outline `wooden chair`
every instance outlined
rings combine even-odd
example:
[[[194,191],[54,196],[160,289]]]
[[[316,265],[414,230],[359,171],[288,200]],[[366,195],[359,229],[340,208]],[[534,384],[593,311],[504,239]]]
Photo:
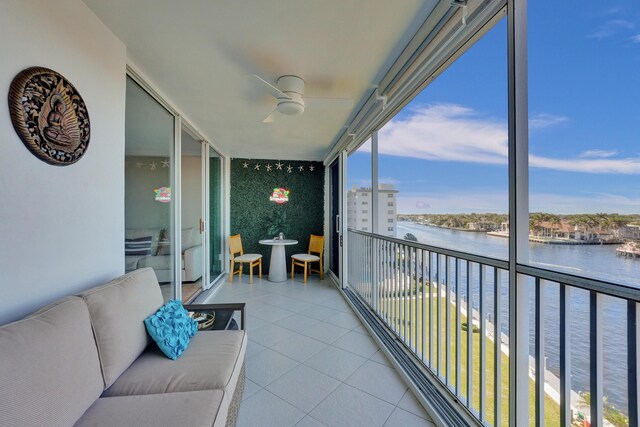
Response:
[[[250,271],[250,283],[253,283],[253,270],[255,266],[259,266],[259,277],[262,278],[262,254],[244,254],[241,239],[241,235],[237,234],[229,237],[229,246],[231,258],[230,265],[229,281],[233,282],[233,276],[238,275],[241,281],[244,263],[248,263]],[[235,263],[240,263],[239,267],[237,271],[234,271]],[[235,254],[241,254],[238,256]]]
[[[309,245],[308,254],[298,254],[292,255],[291,273],[291,277],[293,281],[295,266],[300,266],[304,268],[304,282],[306,285],[307,279],[307,273],[318,272],[322,281],[324,279],[323,266],[324,237],[322,236],[311,235]],[[319,269],[315,270],[311,268],[311,263],[315,262],[319,262]]]

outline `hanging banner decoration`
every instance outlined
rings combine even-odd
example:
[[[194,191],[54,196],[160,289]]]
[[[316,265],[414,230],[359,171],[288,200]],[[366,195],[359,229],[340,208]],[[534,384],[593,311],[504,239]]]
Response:
[[[278,204],[282,204],[286,203],[289,199],[290,190],[285,189],[285,188],[280,187],[278,188],[274,188],[270,198],[269,200],[274,202]]]
[[[171,188],[169,187],[161,187],[157,189],[152,190],[155,192],[155,200],[162,203],[169,203],[171,200]]]

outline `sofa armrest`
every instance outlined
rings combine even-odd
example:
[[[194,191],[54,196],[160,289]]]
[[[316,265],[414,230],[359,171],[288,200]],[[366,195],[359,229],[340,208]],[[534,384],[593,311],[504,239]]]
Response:
[[[202,312],[220,310],[226,310],[241,311],[241,323],[240,330],[246,330],[245,309],[245,303],[222,303],[220,304],[192,304],[184,305],[184,308],[189,311],[197,311]]]
[[[202,245],[197,245],[187,249],[183,251],[184,273],[185,273],[184,280],[191,282],[198,280],[202,275]]]

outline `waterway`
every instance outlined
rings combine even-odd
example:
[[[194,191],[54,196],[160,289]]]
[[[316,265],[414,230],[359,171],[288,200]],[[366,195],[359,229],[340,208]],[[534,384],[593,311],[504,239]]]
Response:
[[[640,287],[640,259],[625,258],[616,255],[616,245],[558,245],[534,243],[530,242],[528,263],[539,267],[636,287]],[[626,302],[612,297],[605,297],[603,303],[603,346],[604,394],[615,407],[627,413],[627,380],[628,376],[626,328]],[[420,243],[506,260],[508,255],[508,239],[483,233],[460,231],[428,226],[407,222],[398,222],[397,236],[401,238],[408,233],[413,234]],[[589,391],[589,295],[586,291],[572,290],[570,301],[572,389],[576,391]],[[545,285],[546,300],[544,310],[545,322],[547,369],[559,376],[559,286],[550,283]],[[500,277],[504,317],[501,322],[501,330],[508,335],[508,322],[506,318],[508,311],[508,275],[503,273]],[[530,350],[533,351],[534,328],[533,283],[530,289],[530,320],[531,324]],[[484,290],[488,314],[493,312],[493,290]],[[477,306],[478,280],[473,283],[472,303]]]

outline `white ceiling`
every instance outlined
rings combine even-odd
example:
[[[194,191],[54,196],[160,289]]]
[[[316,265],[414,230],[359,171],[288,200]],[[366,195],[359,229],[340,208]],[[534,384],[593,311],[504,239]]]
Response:
[[[226,154],[232,157],[321,160],[337,135],[341,133],[353,111],[308,108],[302,116],[282,116],[275,123],[267,124],[261,122],[275,107],[275,101],[247,76],[255,73],[274,85],[278,76],[289,74],[300,75],[306,82],[305,96],[352,98],[356,109],[392,63],[436,4],[438,0],[207,0],[83,0],[96,14],[127,46],[129,58],[199,130]]]

